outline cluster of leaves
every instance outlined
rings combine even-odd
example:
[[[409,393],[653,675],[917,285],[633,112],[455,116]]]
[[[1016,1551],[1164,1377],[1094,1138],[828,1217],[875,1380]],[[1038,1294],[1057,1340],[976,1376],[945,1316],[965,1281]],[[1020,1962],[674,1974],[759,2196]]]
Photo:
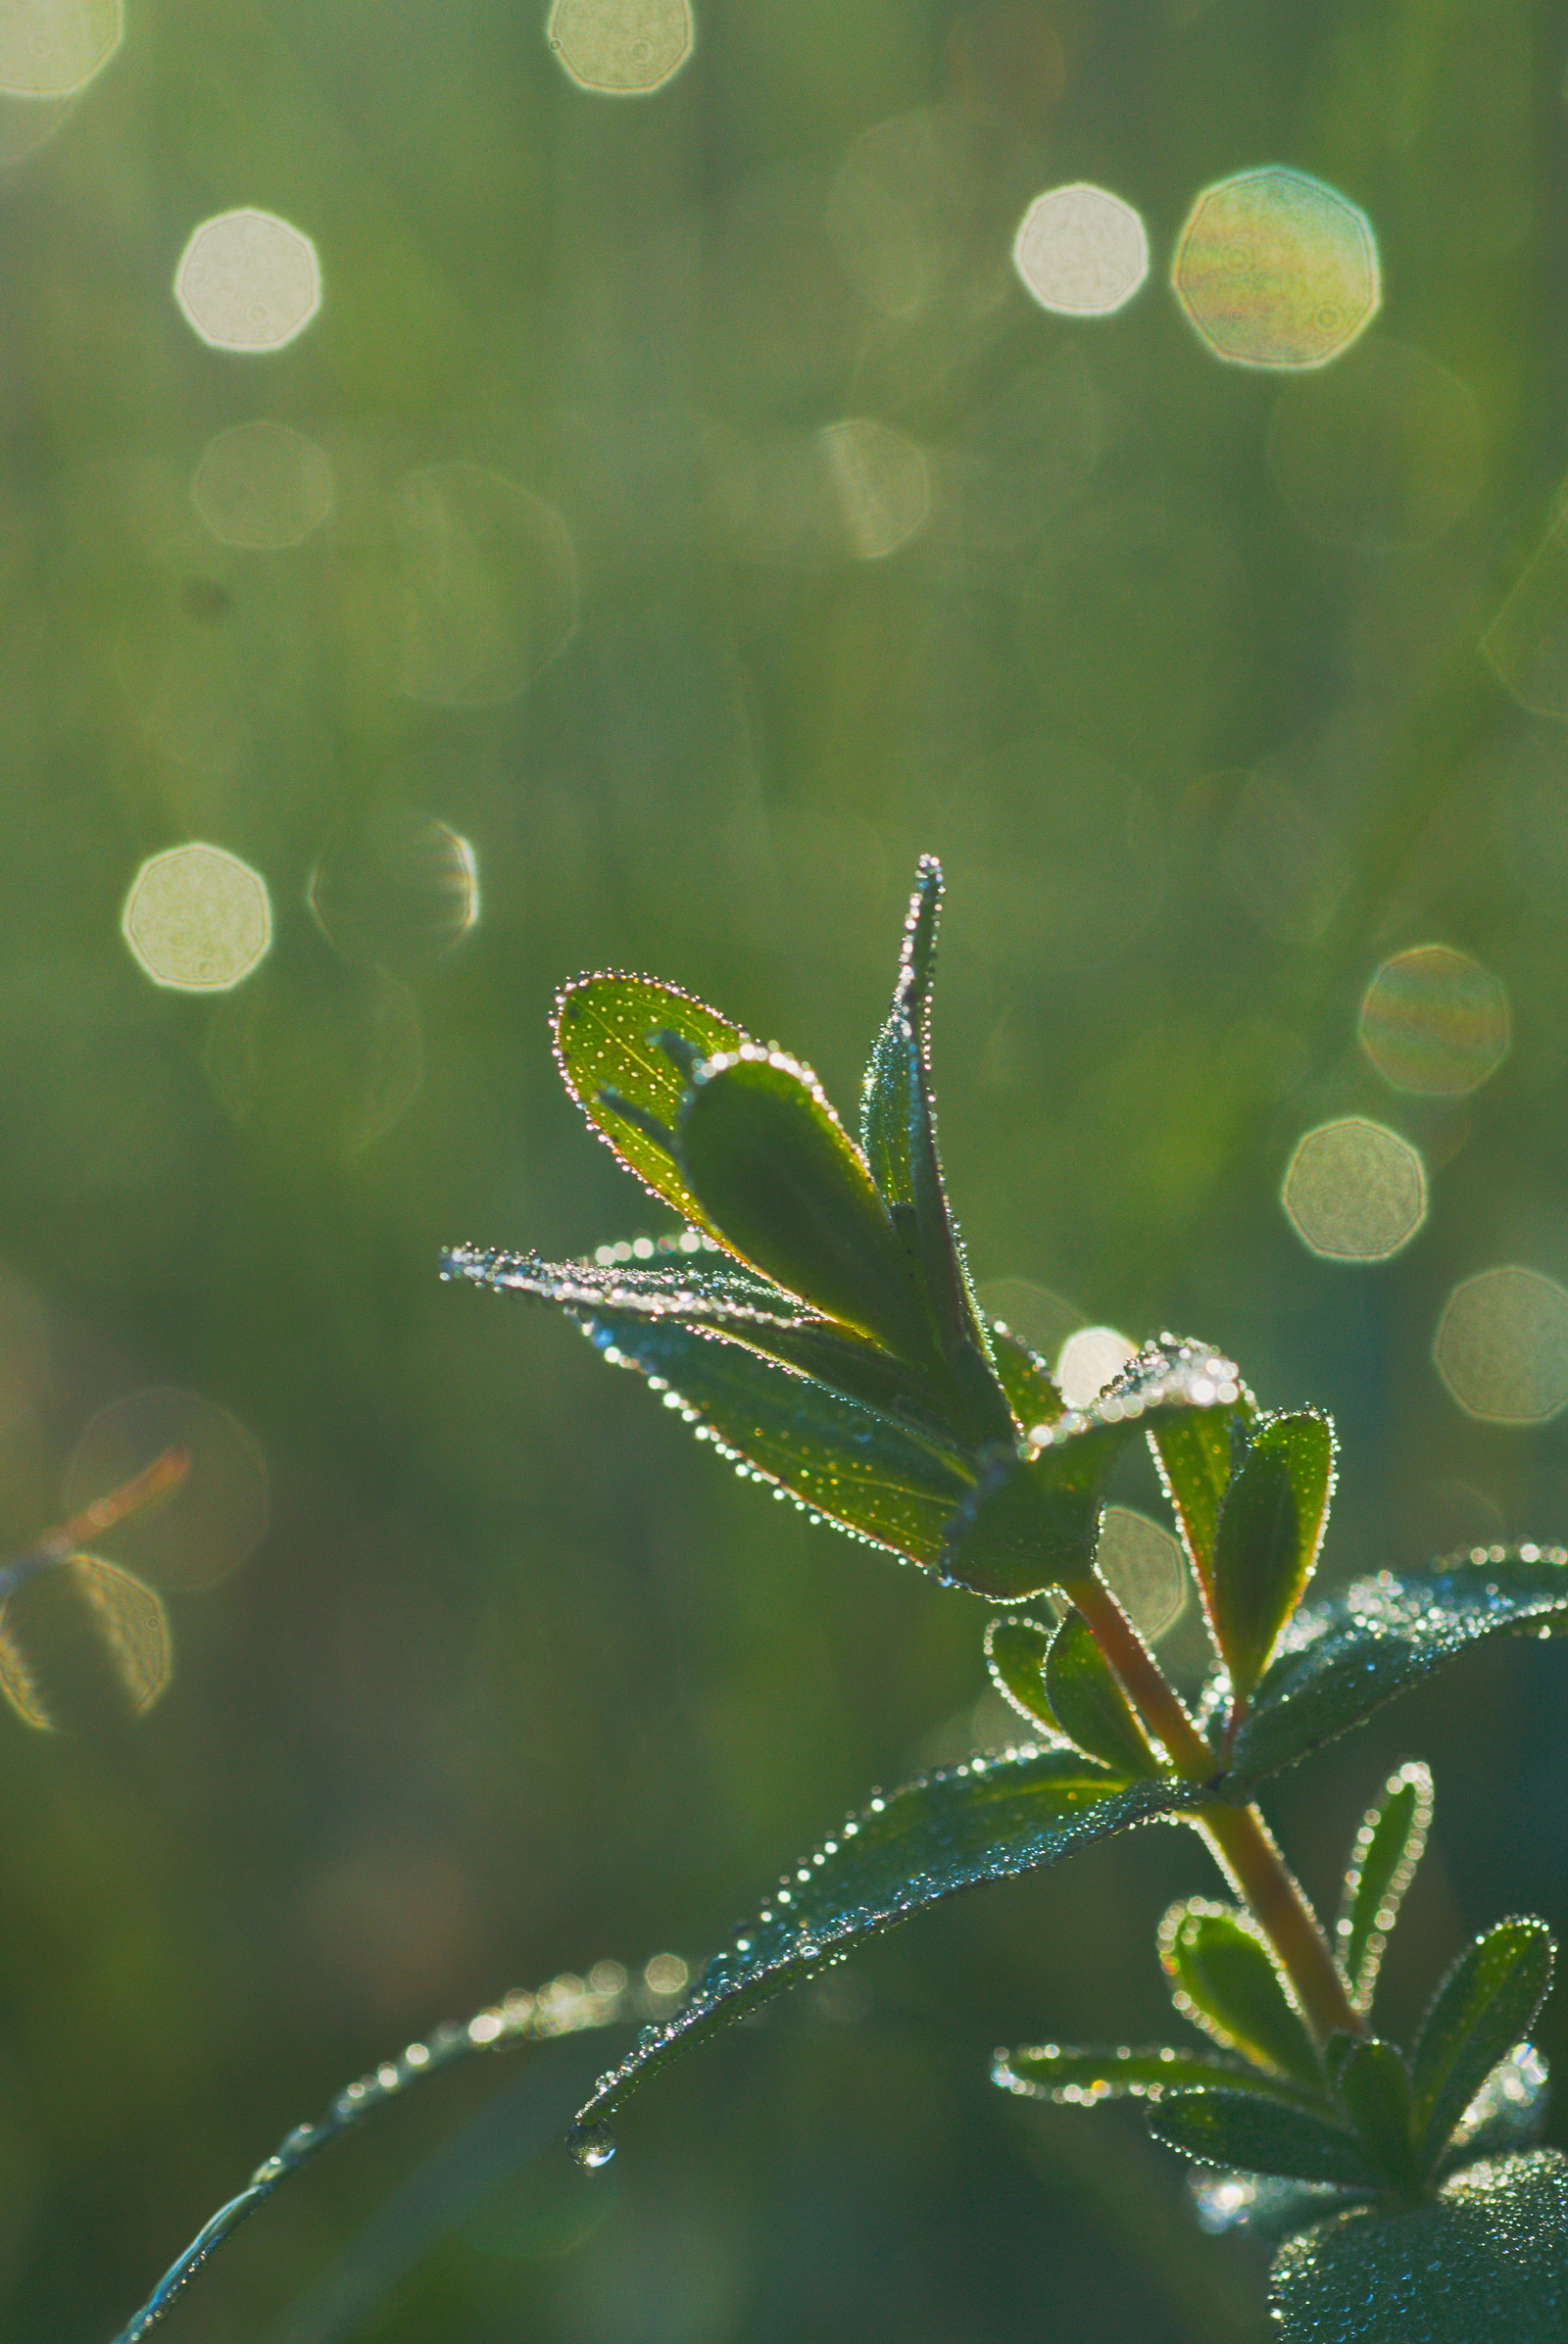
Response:
[[[1527,1546],[1361,1582],[1318,1604],[1304,1603],[1333,1493],[1333,1428],[1315,1411],[1261,1415],[1233,1363],[1204,1343],[1159,1336],[1085,1408],[1068,1409],[1044,1361],[978,1307],[942,1178],[929,1069],[929,1016],[941,871],[921,863],[892,1003],[867,1066],[857,1146],[808,1067],[672,987],[639,976],[589,975],[559,997],[556,1048],[567,1085],[596,1132],[680,1222],[667,1239],[619,1242],[577,1263],[460,1247],[445,1272],[562,1304],[611,1362],[631,1368],[740,1468],[853,1535],[1002,1606],[1045,1599],[1049,1621],[1000,1614],[986,1639],[992,1676],[1028,1722],[1027,1740],[880,1796],[788,1873],[666,2024],[648,2029],[581,2113],[588,2152],[605,2154],[607,2121],[629,2091],[684,2047],[925,1906],[974,1884],[1054,1863],[1080,1845],[1164,1817],[1193,1820],[1223,1855],[1225,1815],[1250,1810],[1252,1790],[1486,1635],[1544,1631],[1568,1611],[1568,1555]],[[1216,2039],[1218,2051],[1020,2051],[1003,2066],[1008,2087],[1081,2099],[1143,2094],[1159,2137],[1198,2162],[1289,2180],[1298,2218],[1356,2222],[1359,2202],[1429,2218],[1468,2163],[1464,2221],[1475,2230],[1475,2162],[1501,2137],[1474,2113],[1478,2094],[1519,2044],[1549,1982],[1550,1945],[1540,1923],[1508,1921],[1477,1942],[1448,1976],[1408,2057],[1364,2027],[1381,1945],[1425,1824],[1425,1778],[1406,1769],[1362,1831],[1329,1980],[1344,2024],[1309,2024],[1278,1947],[1242,1910],[1191,1902],[1168,1919],[1161,1949],[1182,2011]],[[1182,1708],[1094,1569],[1106,1484],[1127,1445],[1146,1438],[1159,1466],[1215,1650],[1214,1676],[1195,1717]],[[1298,2334],[1361,2335],[1351,2312],[1320,2328],[1318,2265],[1296,2258],[1280,2281]],[[1563,2187],[1558,2163],[1545,2151],[1496,2168],[1517,2223]],[[1556,2223],[1552,2284],[1535,2298],[1568,2303],[1568,2263]],[[1354,2292],[1355,2254],[1340,2241],[1336,2284]]]

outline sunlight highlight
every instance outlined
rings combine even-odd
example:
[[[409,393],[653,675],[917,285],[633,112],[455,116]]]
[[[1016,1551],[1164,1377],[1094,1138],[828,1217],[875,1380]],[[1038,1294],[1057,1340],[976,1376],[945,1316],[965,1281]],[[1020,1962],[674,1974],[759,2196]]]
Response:
[[[177,303],[194,331],[211,346],[236,352],[261,352],[282,348],[296,338],[318,311],[323,296],[317,249],[309,237],[279,217],[254,209],[241,209],[210,219],[195,229],[177,266],[173,289]]]
[[[1147,234],[1139,212],[1112,193],[1089,183],[1076,183],[1045,192],[1031,203],[1018,229],[1013,248],[1014,268],[1032,297],[1046,310],[1068,317],[1107,316],[1125,307],[1145,282],[1151,266]]]
[[[1223,179],[1200,193],[1180,235],[1171,278],[1178,299],[1193,325],[1216,356],[1230,364],[1262,368],[1320,367],[1348,348],[1375,316],[1381,304],[1380,265],[1371,226],[1364,214],[1336,190],[1298,171],[1271,166]]]
[[[267,955],[271,940],[270,903],[265,880],[249,865],[220,848],[194,841],[156,855],[141,866],[128,893],[122,916],[122,933],[136,960],[152,981],[169,989],[199,993],[226,991],[243,981]]]
[[[5,0],[0,9],[0,94],[33,100],[66,98],[80,90],[100,72],[122,42],[123,26],[121,0]]]
[[[569,78],[586,91],[612,96],[646,96],[664,86],[684,65],[694,46],[695,26],[689,0],[554,0],[546,35]]]

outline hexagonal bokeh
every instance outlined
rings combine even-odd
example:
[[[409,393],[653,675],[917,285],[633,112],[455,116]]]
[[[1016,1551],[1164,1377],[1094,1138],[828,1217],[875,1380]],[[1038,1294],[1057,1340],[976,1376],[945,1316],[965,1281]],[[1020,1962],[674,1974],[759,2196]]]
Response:
[[[1469,1094],[1494,1073],[1507,1055],[1511,1035],[1508,995],[1502,981],[1467,953],[1440,944],[1409,949],[1382,963],[1369,986],[1360,1015],[1360,1040],[1369,1060],[1392,1087],[1417,1096],[1453,1097]]]
[[[610,96],[645,96],[663,86],[682,67],[694,46],[695,26],[689,0],[554,0],[546,34],[567,75],[583,89]]]
[[[279,217],[254,209],[241,209],[209,219],[194,230],[179,261],[174,279],[174,298],[193,330],[211,346],[239,353],[277,350],[296,338],[320,308],[322,292],[318,259],[312,239]]]
[[[223,850],[193,841],[150,857],[139,869],[127,895],[122,918],[122,931],[134,957],[153,982],[173,990],[204,993],[229,990],[250,973],[266,955],[271,939],[270,904],[265,881],[251,866]]]
[[[1172,272],[1173,290],[1195,328],[1219,359],[1250,367],[1290,369],[1319,366],[1343,353],[1364,329],[1382,303],[1376,240],[1365,215],[1339,192],[1301,171],[1270,166],[1218,181],[1200,194],[1179,237]]]
[[[216,433],[204,450],[192,477],[191,498],[202,520],[219,542],[249,551],[278,551],[296,546],[319,527],[332,511],[336,489],[330,461],[317,444],[287,426],[258,418]]]
[[[1556,1280],[1527,1268],[1511,1265],[1490,1269],[1460,1283],[1451,1294],[1441,1318],[1434,1343],[1434,1362],[1450,1394],[1468,1415],[1499,1424],[1541,1424],[1559,1414],[1568,1402],[1568,1293]]]
[[[122,44],[123,28],[121,0],[8,0],[0,10],[0,94],[30,100],[61,99],[74,94],[96,75]]]
[[[1014,267],[1027,289],[1041,306],[1059,315],[1082,317],[1108,315],[1124,307],[1146,280],[1150,265],[1147,233],[1139,213],[1115,194],[1086,182],[1052,189],[1032,201],[1018,229],[1013,248]]]
[[[1294,1151],[1282,1185],[1281,1199],[1291,1223],[1305,1245],[1320,1257],[1345,1261],[1385,1260],[1410,1241],[1425,1220],[1427,1205],[1425,1171],[1420,1153],[1396,1132],[1359,1116],[1337,1119],[1305,1133]]]

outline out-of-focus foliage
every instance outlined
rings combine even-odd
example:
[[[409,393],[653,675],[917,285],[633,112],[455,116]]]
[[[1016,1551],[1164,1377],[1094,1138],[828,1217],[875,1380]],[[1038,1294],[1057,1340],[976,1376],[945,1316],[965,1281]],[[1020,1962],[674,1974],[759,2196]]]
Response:
[[[147,1717],[66,1735],[4,1728],[0,2328],[99,2344],[228,2185],[349,2075],[513,1984],[715,1940],[777,1865],[882,1782],[1015,1738],[979,1660],[979,1604],[835,1540],[725,1475],[563,1327],[437,1285],[438,1245],[463,1234],[573,1256],[644,1209],[559,1090],[543,1041],[555,986],[583,966],[653,968],[800,1048],[845,1099],[885,1003],[885,950],[918,850],[948,861],[943,1144],[981,1294],[1029,1340],[1193,1325],[1244,1361],[1265,1409],[1326,1405],[1341,1427],[1345,1488],[1315,1587],[1567,1529],[1568,574],[1559,525],[1564,23],[1543,0],[1401,14],[1211,0],[736,2],[652,12],[641,58],[547,7],[160,9],[79,9],[54,48],[0,38],[4,292],[0,1321],[0,1550],[57,1519],[129,1402],[190,1402],[200,1521],[94,1547],[168,1601],[177,1673]],[[477,2115],[495,2071],[443,2080],[280,2194],[170,2320],[171,2342],[346,2334],[336,2303],[380,2304],[390,2344],[761,2344],[765,2338],[1033,2339],[1047,2290],[1062,2332],[1212,2343],[1253,2335],[1254,2275],[1186,2225],[1178,2172],[1120,2115],[1020,2111],[985,2085],[984,2054],[1024,2027],[1155,2034],[1164,2001],[1147,1925],[1202,1876],[1182,1835],[1156,1832],[931,1919],[671,2080],[612,2175],[584,2176]],[[1412,1745],[1433,1760],[1444,1815],[1379,1992],[1408,2036],[1449,1946],[1518,1906],[1568,1927],[1555,1656],[1504,1638],[1405,1701],[1274,1802],[1310,1887],[1332,1889],[1350,1814]],[[1221,364],[1168,289],[1176,239],[1203,189],[1273,165],[1340,193],[1377,237],[1382,310],[1321,372]],[[1095,184],[1143,218],[1152,272],[1125,308],[1078,318],[1044,310],[1012,269],[1013,236],[1042,191]],[[1299,1235],[1280,1196],[1300,1140],[1356,1119],[1416,1153],[1425,1223],[1352,1188]],[[245,213],[289,266],[265,302],[215,310],[194,231]],[[184,847],[215,848],[228,925],[132,916],[137,873]]]

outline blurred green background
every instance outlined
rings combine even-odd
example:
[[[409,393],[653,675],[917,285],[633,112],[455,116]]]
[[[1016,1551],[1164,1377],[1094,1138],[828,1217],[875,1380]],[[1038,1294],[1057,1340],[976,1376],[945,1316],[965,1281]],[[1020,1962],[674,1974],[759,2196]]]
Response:
[[[0,1536],[20,1550],[160,1425],[192,1428],[202,1485],[101,1548],[166,1588],[176,1672],[145,1719],[118,1725],[78,1686],[50,1734],[0,1711],[0,2330],[27,2344],[99,2344],[284,2130],[400,2044],[521,1982],[712,1946],[785,1860],[867,1791],[996,1732],[979,1650],[985,1610],[768,1503],[546,1312],[437,1282],[439,1246],[463,1239],[567,1254],[664,1224],[579,1122],[549,1061],[552,988],[594,964],[651,969],[808,1057],[846,1106],[885,1000],[915,854],[942,853],[951,882],[937,1039],[945,1150],[976,1275],[1021,1324],[1188,1330],[1230,1347],[1265,1402],[1330,1405],[1345,1447],[1328,1580],[1478,1540],[1568,1535],[1568,555],[1554,536],[1568,357],[1568,9],[1543,1],[698,0],[693,53],[659,88],[610,96],[565,70],[602,38],[657,79],[669,12],[562,22],[491,0],[126,0],[122,42],[75,97],[52,97],[115,39],[105,0],[0,0],[0,112],[2,971],[0,978]],[[1182,2178],[1128,2113],[1032,2112],[987,2084],[998,2041],[1150,2037],[1165,2024],[1152,1928],[1168,1897],[1208,1885],[1198,1842],[1168,1831],[947,1909],[703,2056],[634,2108],[613,2169],[579,2176],[558,2145],[562,2118],[614,2037],[563,2042],[429,2085],[280,2192],[171,2316],[170,2344],[1236,2344],[1262,2334],[1253,2258],[1191,2227]],[[1361,1809],[1400,1755],[1435,1765],[1437,1834],[1389,1968],[1390,2022],[1406,2025],[1466,1932],[1516,1907],[1568,1925],[1568,1664],[1547,1648],[1490,1650],[1279,1786],[1272,1814],[1310,1889],[1327,1898]],[[1201,189],[1267,163],[1314,174],[1366,213],[1382,259],[1382,314],[1321,369],[1223,365],[1171,294],[1171,252]],[[202,841],[265,882],[271,949],[227,991],[155,985],[121,929],[145,859]],[[1078,179],[1114,190],[1148,225],[1150,281],[1114,315],[1065,317],[1030,299],[1009,255],[1030,199]],[[250,206],[314,240],[320,312],[277,348],[275,318],[209,269],[206,340],[171,289],[197,227]],[[1358,1117],[1330,1169],[1309,1228],[1353,1255],[1425,1173],[1426,1225],[1385,1260],[1314,1252],[1280,1202],[1302,1135]],[[1467,960],[1399,965],[1362,1047],[1362,997],[1391,956],[1439,943]]]

